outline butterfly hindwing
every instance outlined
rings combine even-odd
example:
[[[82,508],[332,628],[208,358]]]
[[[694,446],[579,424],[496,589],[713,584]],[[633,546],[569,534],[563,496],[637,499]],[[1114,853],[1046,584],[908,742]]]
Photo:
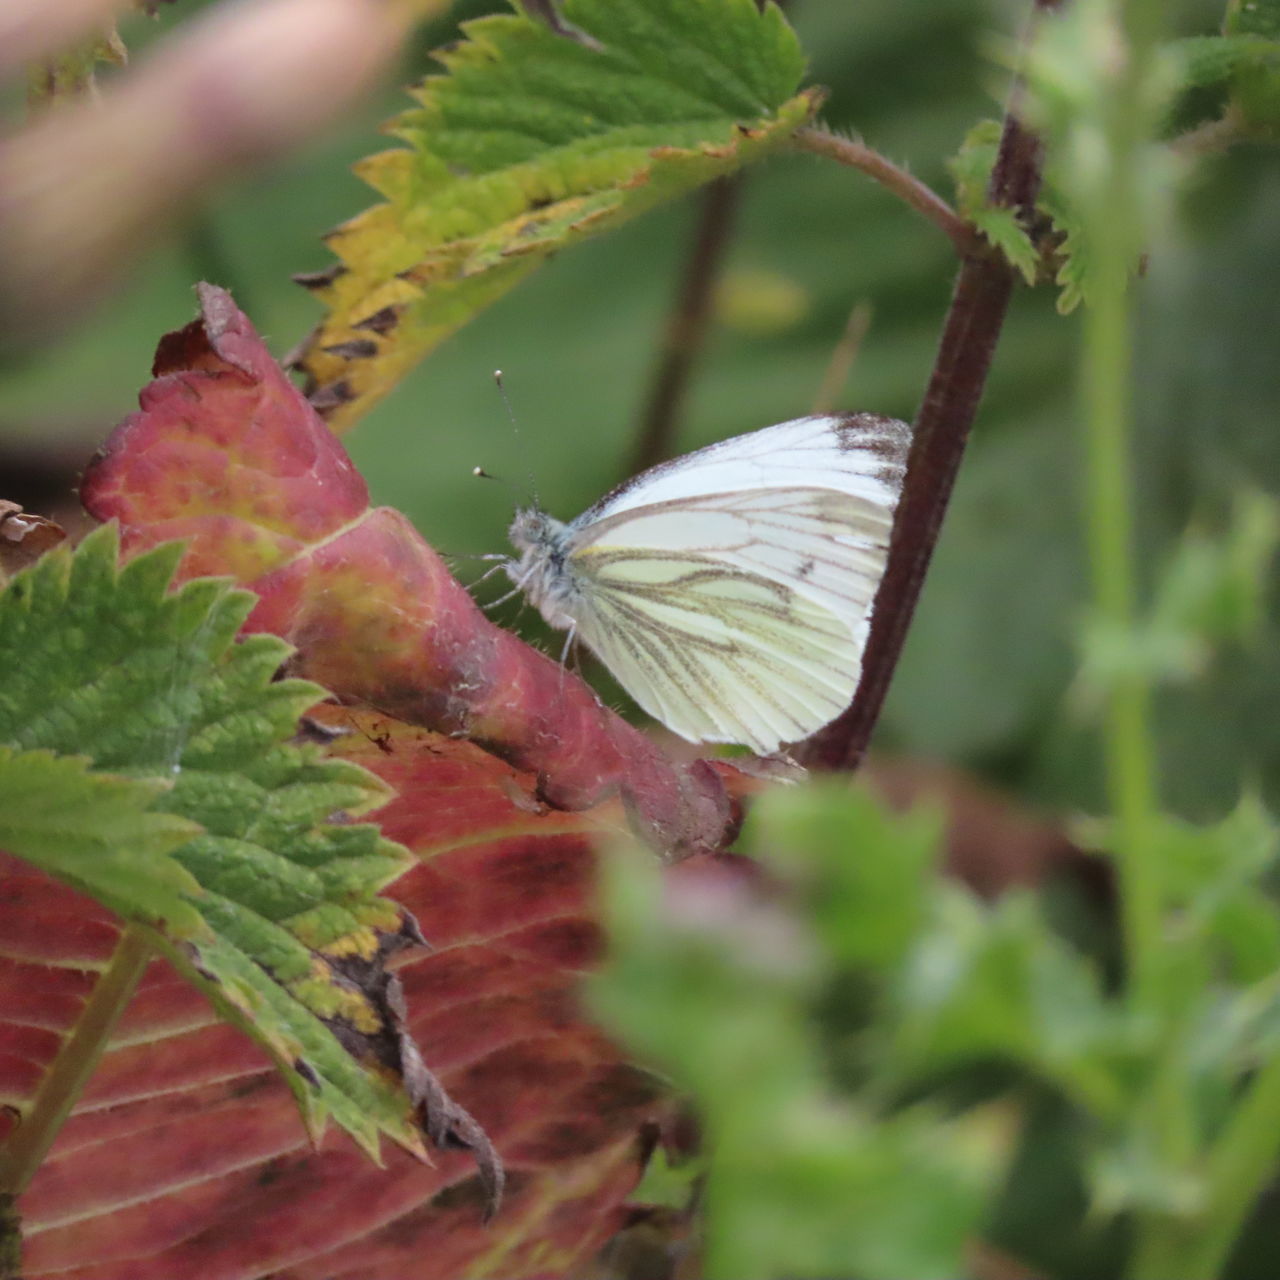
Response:
[[[837,615],[781,583],[756,573],[727,569],[711,556],[615,549],[588,551],[573,558],[585,589],[577,623],[579,633],[641,705],[678,734],[695,741],[737,742],[763,752],[774,751],[781,742],[797,740],[837,715],[849,701],[857,681],[862,643]]]

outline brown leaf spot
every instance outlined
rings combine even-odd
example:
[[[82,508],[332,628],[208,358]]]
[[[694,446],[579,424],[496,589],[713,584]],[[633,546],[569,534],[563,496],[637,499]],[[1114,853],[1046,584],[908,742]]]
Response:
[[[321,350],[339,357],[350,360],[367,359],[376,355],[378,351],[377,343],[368,339],[355,339],[325,346]]]
[[[352,327],[358,329],[368,329],[381,336],[394,329],[399,322],[400,314],[400,309],[389,305],[380,309],[364,319],[354,323]]]

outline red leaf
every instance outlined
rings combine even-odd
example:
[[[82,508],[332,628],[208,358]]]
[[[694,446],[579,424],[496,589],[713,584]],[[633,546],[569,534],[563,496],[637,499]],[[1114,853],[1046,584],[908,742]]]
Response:
[[[397,956],[412,1033],[444,1088],[482,1124],[507,1166],[507,1193],[497,1222],[483,1227],[484,1194],[469,1152],[446,1153],[428,1168],[392,1148],[379,1170],[336,1131],[313,1151],[286,1090],[257,1048],[226,1026],[160,962],[154,965],[78,1107],[20,1205],[26,1233],[25,1273],[34,1280],[140,1280],[189,1274],[208,1280],[408,1280],[456,1280],[463,1275],[511,1280],[558,1280],[581,1266],[626,1218],[625,1200],[673,1106],[652,1077],[626,1060],[579,1012],[575,986],[601,949],[593,899],[594,832],[636,818],[649,838],[675,854],[721,847],[735,822],[730,793],[754,786],[727,766],[672,763],[555,664],[490,624],[398,512],[368,509],[364,484],[333,437],[284,377],[225,293],[202,288],[203,319],[161,342],[154,381],[87,473],[83,500],[93,515],[119,518],[126,546],[135,551],[176,535],[190,538],[183,575],[230,572],[261,596],[247,629],[275,631],[299,647],[298,667],[343,696],[395,714],[319,707],[322,729],[354,730],[332,746],[390,781],[399,797],[373,817],[421,859],[389,892],[415,914],[434,949]],[[15,1104],[29,1098],[114,942],[117,924],[95,904],[15,863],[0,909],[9,965],[0,971],[0,1089]]]
[[[398,511],[368,508],[366,487],[334,436],[287,379],[225,291],[204,284],[200,289],[203,317],[160,343],[152,382],[140,396],[141,410],[121,423],[86,472],[81,497],[93,516],[120,519],[127,549],[137,550],[177,536],[191,539],[182,574],[230,573],[261,596],[246,629],[276,633],[299,647],[299,669],[345,699],[379,708],[407,722],[465,737],[540,778],[540,799],[563,809],[586,809],[618,791],[645,838],[672,856],[720,849],[730,840],[738,816],[719,769],[705,761],[673,763],[649,740],[603,707],[588,688],[554,662],[488,621],[440,559]]]
[[[87,1091],[20,1205],[26,1232],[25,1274],[32,1280],[140,1280],[191,1274],[205,1280],[245,1280],[270,1274],[277,1280],[456,1280],[464,1274],[514,1280],[561,1278],[595,1252],[620,1224],[654,1132],[672,1110],[655,1079],[631,1064],[578,1012],[575,985],[599,954],[601,937],[594,919],[592,830],[623,818],[617,805],[589,815],[537,809],[534,780],[469,744],[368,714],[324,707],[316,713],[329,727],[354,729],[333,748],[392,782],[400,796],[375,815],[387,834],[418,852],[421,861],[390,892],[416,915],[433,949],[409,951],[397,970],[404,984],[411,1031],[448,1093],[480,1121],[507,1164],[507,1192],[497,1222],[482,1226],[484,1196],[469,1153],[446,1153],[430,1168],[391,1148],[380,1170],[335,1131],[315,1151],[308,1146],[291,1097],[258,1048],[218,1020],[199,995],[158,962],[152,966]],[[0,977],[0,1088],[9,1099],[27,1097],[111,950],[118,926],[98,905],[17,862],[5,862],[0,924],[9,957]]]

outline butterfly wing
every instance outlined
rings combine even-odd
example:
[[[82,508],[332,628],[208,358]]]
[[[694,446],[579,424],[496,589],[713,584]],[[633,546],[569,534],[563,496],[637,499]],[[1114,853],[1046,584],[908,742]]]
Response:
[[[646,711],[688,740],[742,743],[764,754],[804,737],[836,716],[848,703],[856,685],[863,643],[838,615],[766,575],[727,568],[712,555],[614,549],[575,554],[575,575],[584,588],[576,621],[578,633]]]
[[[575,530],[604,532],[616,518],[662,503],[697,498],[707,494],[767,488],[803,488],[836,489],[892,511],[900,491],[910,439],[910,426],[900,421],[871,413],[806,417],[772,426],[718,443],[661,464],[621,484],[572,523]]]
[[[883,572],[910,437],[906,424],[870,415],[800,419],[716,445],[645,473],[607,497],[573,523],[567,556],[578,591],[577,630],[642,706],[674,731],[691,740],[739,742],[765,752],[808,735],[846,708],[857,686],[872,604]]]

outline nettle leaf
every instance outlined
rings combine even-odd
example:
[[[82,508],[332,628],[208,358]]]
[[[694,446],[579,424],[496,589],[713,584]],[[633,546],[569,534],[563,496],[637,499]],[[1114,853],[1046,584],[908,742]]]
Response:
[[[151,811],[156,800],[169,785],[164,779],[133,778],[91,771],[88,757],[60,756],[45,750],[17,751],[0,744],[0,847],[38,864],[66,881],[83,886],[100,899],[129,903],[133,910],[192,929],[199,918],[183,896],[198,891],[199,885],[177,860],[167,856],[200,832],[200,826],[177,815]]]
[[[748,785],[727,763],[670,761],[652,741],[603,707],[590,689],[556,662],[489,622],[442,560],[398,511],[369,508],[367,489],[334,435],[283,373],[225,291],[202,285],[203,317],[160,343],[153,381],[140,398],[143,409],[121,423],[86,472],[81,498],[94,516],[121,520],[126,547],[134,551],[180,535],[189,539],[181,575],[229,571],[259,596],[246,628],[283,637],[297,646],[296,666],[335,694],[440,732],[465,736],[513,764],[542,776],[541,803],[582,810],[620,793],[638,830],[660,851],[676,856],[722,848],[732,837],[738,817],[731,788]]]
[[[164,545],[117,568],[117,531],[110,527],[91,534],[74,554],[60,547],[14,578],[0,598],[0,741],[20,751],[8,764],[54,753],[74,766],[85,753],[103,774],[84,777],[80,787],[103,793],[131,774],[137,792],[150,791],[159,812],[137,819],[138,845],[110,859],[97,858],[77,827],[88,815],[67,815],[65,842],[27,840],[16,849],[128,919],[155,926],[160,949],[275,1058],[315,1134],[330,1114],[372,1154],[383,1132],[420,1154],[420,1087],[403,1081],[421,1071],[411,1046],[402,1043],[382,961],[418,937],[412,919],[375,891],[403,869],[408,856],[370,825],[333,824],[334,814],[358,814],[386,801],[387,790],[366,772],[322,757],[317,745],[286,745],[301,715],[324,692],[310,682],[272,679],[289,651],[282,641],[265,635],[231,643],[254,599],[225,580],[202,579],[166,592],[183,548]],[[147,858],[144,841],[169,831],[188,836],[169,856]]]
[[[1091,295],[1094,267],[1085,222],[1074,208],[1065,188],[1060,188],[1053,183],[1053,166],[1051,162],[1046,168],[1044,183],[1037,201],[1037,209],[1048,221],[1052,229],[1053,249],[1049,268],[1054,282],[1060,287],[1055,309],[1062,315],[1071,314],[1082,302],[1088,303]]]
[[[516,770],[472,744],[352,708],[320,707],[312,712],[312,732],[331,738],[329,753],[376,772],[395,794],[374,814],[385,835],[412,850],[413,863],[393,891],[433,943],[397,955],[407,1031],[425,1048],[442,1087],[477,1117],[501,1154],[508,1178],[500,1214],[485,1225],[486,1188],[469,1152],[443,1150],[430,1165],[394,1147],[377,1167],[334,1130],[316,1145],[301,1131],[291,1095],[258,1047],[219,1020],[197,992],[163,963],[152,965],[90,1085],[21,1203],[26,1236],[23,1275],[38,1280],[79,1272],[114,1280],[166,1280],[177,1275],[292,1276],[302,1280],[348,1275],[367,1280],[533,1280],[575,1274],[618,1228],[658,1126],[670,1126],[677,1108],[662,1080],[635,1065],[583,1014],[577,986],[603,953],[604,935],[597,918],[595,832],[621,834],[626,821],[616,800],[602,812],[565,813],[539,802],[537,775]],[[1,860],[0,933],[18,971],[0,965],[0,1035],[36,1058],[50,1032],[74,1018],[92,969],[109,957],[118,928],[97,904],[19,863]],[[11,1097],[25,1062],[0,1057],[0,1084]],[[29,1009],[40,1009],[39,1037],[31,1038]]]
[[[1000,250],[1028,284],[1035,284],[1041,268],[1040,256],[1035,244],[1013,209],[991,205],[987,199],[988,184],[997,153],[1002,126],[998,121],[984,120],[969,130],[957,155],[947,163],[956,185],[958,211],[995,247]]]
[[[916,1074],[924,1077],[947,1066],[999,1059],[1042,1077],[1098,1116],[1115,1120],[1128,1102],[1124,1065],[1133,1048],[1122,1009],[1108,1004],[1093,964],[1054,934],[1034,899],[1014,892],[990,906],[959,886],[942,884],[934,896],[932,917],[890,988],[895,1017],[882,1066],[888,1077]]]
[[[1213,970],[1226,972],[1243,984],[1272,973],[1279,958],[1280,928],[1270,896],[1263,891],[1280,855],[1280,828],[1255,794],[1245,794],[1231,813],[1219,822],[1200,826],[1165,814],[1154,823],[1151,837],[1162,866],[1170,907],[1176,913],[1171,929],[1181,951],[1211,950]],[[1112,845],[1115,837],[1108,824],[1095,821],[1088,824],[1089,839],[1100,847]]]
[[[356,172],[387,199],[326,237],[342,264],[307,281],[330,311],[299,357],[317,406],[338,430],[350,424],[432,348],[555,252],[771,152],[812,117],[820,97],[812,91],[796,95],[805,62],[797,40],[775,4],[747,0],[564,0],[563,19],[580,35],[573,39],[522,12],[465,23],[465,40],[436,54],[447,74],[430,77],[413,93],[420,104],[392,122],[391,130],[407,147],[372,156]]]

